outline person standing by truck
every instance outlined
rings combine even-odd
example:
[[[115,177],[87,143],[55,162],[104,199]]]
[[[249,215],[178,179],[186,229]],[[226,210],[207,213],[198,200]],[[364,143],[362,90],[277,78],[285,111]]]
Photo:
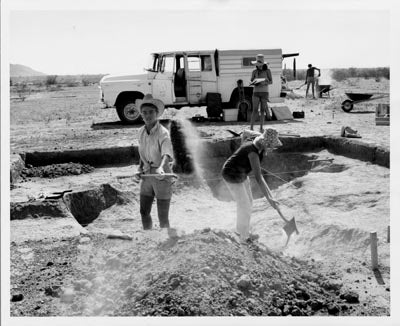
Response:
[[[153,98],[151,94],[146,94],[142,100],[136,100],[136,104],[143,118],[145,125],[139,131],[139,152],[140,158],[139,167],[136,176],[142,180],[140,187],[140,211],[143,227],[146,230],[152,228],[152,219],[150,214],[154,198],[156,196],[159,222],[161,228],[169,228],[169,211],[172,194],[172,179],[163,174],[171,172],[170,163],[173,159],[173,150],[171,141],[169,131],[159,123],[158,119],[164,111],[164,105],[162,101]],[[152,177],[144,177],[145,174],[157,174],[160,176]]]
[[[318,78],[321,74],[320,73],[320,69],[317,68],[312,66],[312,64],[308,64],[308,68],[306,74],[306,79],[305,84],[307,84],[306,94],[306,98],[307,98],[310,85],[312,86],[312,91],[313,99],[315,99],[315,84]],[[318,76],[315,76],[315,71],[317,70],[318,72]]]
[[[269,92],[268,85],[272,83],[272,75],[270,70],[267,65],[264,61],[264,55],[259,53],[256,57],[256,61],[251,61],[257,68],[252,72],[251,81],[251,85],[254,85],[253,93],[252,98],[252,109],[251,122],[250,129],[253,130],[254,124],[258,111],[259,105],[261,105],[260,112],[260,132],[263,133],[264,117],[265,112],[267,122],[271,120],[271,115],[267,104],[269,96]]]

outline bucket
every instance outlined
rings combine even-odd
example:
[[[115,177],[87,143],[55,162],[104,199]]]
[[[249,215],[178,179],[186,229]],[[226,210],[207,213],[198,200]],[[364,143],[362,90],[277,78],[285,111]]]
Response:
[[[224,122],[225,121],[238,121],[238,109],[236,108],[231,108],[229,109],[223,109]]]

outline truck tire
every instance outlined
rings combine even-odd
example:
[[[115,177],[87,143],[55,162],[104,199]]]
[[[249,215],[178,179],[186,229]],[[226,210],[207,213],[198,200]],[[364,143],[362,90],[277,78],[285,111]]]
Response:
[[[118,115],[121,121],[127,124],[132,124],[139,123],[143,121],[139,111],[136,107],[135,103],[136,102],[131,100],[123,103],[116,108],[117,112]]]
[[[247,121],[247,116],[249,111],[250,113],[252,109],[251,97],[250,99],[248,96],[245,96],[245,98],[241,100],[237,99],[235,106],[238,110],[238,121]]]

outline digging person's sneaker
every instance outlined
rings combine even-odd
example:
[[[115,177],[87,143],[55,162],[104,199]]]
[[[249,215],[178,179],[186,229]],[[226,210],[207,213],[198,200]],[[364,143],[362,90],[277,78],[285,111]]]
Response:
[[[257,234],[250,234],[248,240],[255,241],[259,239],[259,235]]]
[[[242,238],[241,236],[241,241],[239,241],[243,244],[251,244],[258,240],[259,239],[259,235],[255,234],[251,234],[246,238]]]

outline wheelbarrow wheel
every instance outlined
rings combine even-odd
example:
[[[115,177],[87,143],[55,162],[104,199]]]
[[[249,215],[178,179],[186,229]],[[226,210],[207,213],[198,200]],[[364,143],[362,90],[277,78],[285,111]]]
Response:
[[[346,101],[342,102],[342,107],[341,105],[342,110],[346,112],[350,112],[353,108],[354,104],[353,106],[353,101],[349,100],[344,100]]]

